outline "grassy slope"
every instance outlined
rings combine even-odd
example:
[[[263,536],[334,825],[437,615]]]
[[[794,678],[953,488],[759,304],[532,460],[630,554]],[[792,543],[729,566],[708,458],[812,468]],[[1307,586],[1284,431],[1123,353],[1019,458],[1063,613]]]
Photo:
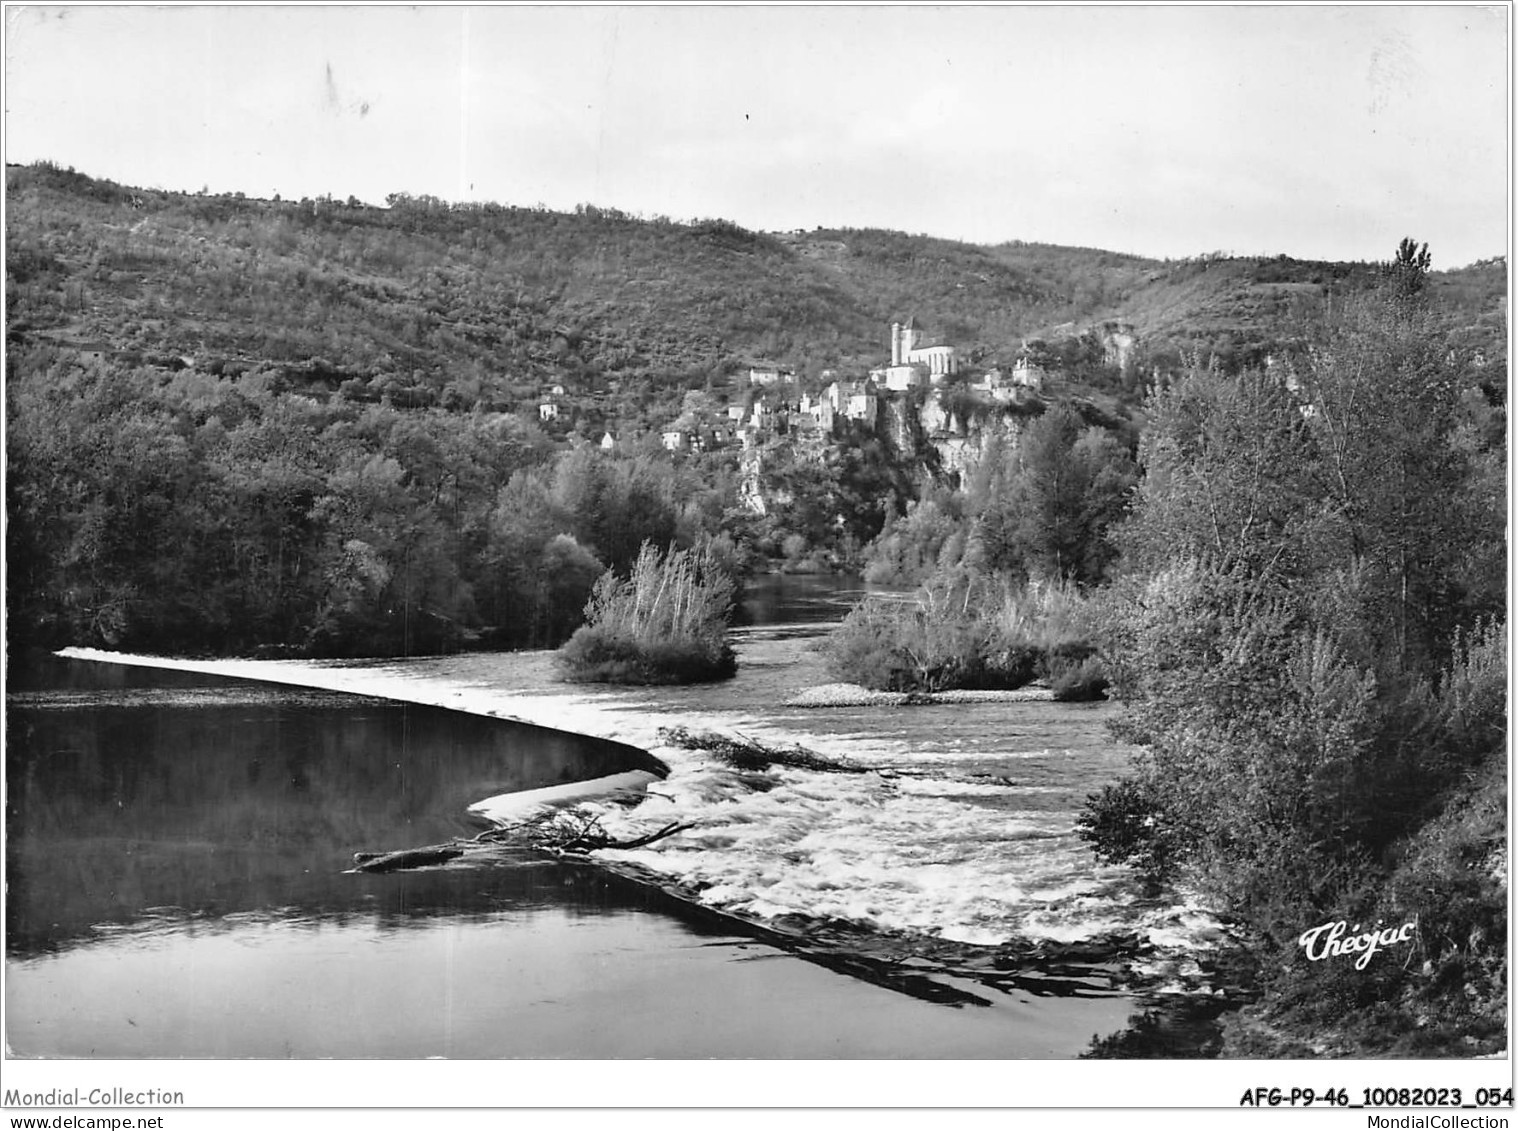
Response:
[[[8,168],[10,339],[189,357],[202,369],[222,360],[239,367],[267,365],[321,391],[360,381],[372,395],[499,408],[534,399],[545,382],[563,382],[572,393],[595,394],[617,379],[667,388],[706,385],[759,360],[790,364],[814,375],[826,366],[855,370],[883,360],[887,322],[913,317],[929,335],[954,344],[974,363],[1007,363],[1025,339],[1122,321],[1137,333],[1143,359],[1167,363],[1194,349],[1243,364],[1292,342],[1330,289],[1351,289],[1373,278],[1371,267],[1277,259],[1208,259],[1162,262],[1097,250],[1016,243],[985,247],[873,229],[764,236],[723,222],[645,221],[594,208],[572,214],[491,206],[450,209],[434,201],[383,210],[328,202],[269,202],[132,189],[41,166]],[[1475,340],[1500,344],[1505,267],[1500,261],[1434,277]]]

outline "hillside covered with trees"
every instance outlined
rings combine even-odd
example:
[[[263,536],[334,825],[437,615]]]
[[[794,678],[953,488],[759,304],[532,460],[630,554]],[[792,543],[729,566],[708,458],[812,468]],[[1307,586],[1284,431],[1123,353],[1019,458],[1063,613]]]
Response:
[[[787,503],[760,517],[743,507],[737,448],[668,454],[658,432],[697,406],[711,415],[755,397],[742,379],[751,365],[790,369],[802,389],[820,390],[824,371],[855,378],[884,359],[887,324],[910,317],[956,347],[972,375],[1030,356],[1065,377],[1062,394],[1107,441],[1057,413],[1030,452],[1071,452],[1094,486],[1085,523],[1106,528],[1130,483],[1143,386],[1203,363],[1231,371],[1271,351],[1300,356],[1335,297],[1375,282],[1374,266],[1208,258],[1168,263],[1092,250],[1020,244],[980,247],[903,233],[849,230],[761,235],[720,220],[643,219],[587,205],[572,213],[394,195],[384,208],[334,200],[266,201],[125,187],[45,164],[7,169],[7,435],[11,640],[165,650],[352,654],[559,643],[575,628],[595,577],[633,564],[643,539],[687,548],[712,539],[726,562],[784,554],[823,563],[902,559],[898,581],[922,576],[943,547],[914,544],[916,536],[967,545],[948,528],[970,514],[1000,532],[991,559],[1016,564],[1025,553],[1064,553],[1008,499],[1038,495],[1037,477],[1008,444],[961,488],[947,483],[921,451],[857,433],[806,453],[780,449],[763,484]],[[1505,263],[1429,276],[1440,332],[1485,365],[1475,394],[1489,407],[1480,427],[1499,430],[1506,397],[1502,296]],[[1081,584],[1105,574],[1111,549],[1086,546]],[[943,393],[967,420],[973,409],[962,381]],[[539,419],[549,387],[558,412]],[[609,432],[616,449],[591,450]]]

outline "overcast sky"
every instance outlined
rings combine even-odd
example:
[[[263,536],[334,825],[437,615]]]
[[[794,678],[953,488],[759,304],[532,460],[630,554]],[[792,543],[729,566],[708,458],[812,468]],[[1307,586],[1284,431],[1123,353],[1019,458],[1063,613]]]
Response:
[[[1430,6],[1164,7],[1160,6],[798,7],[138,7],[6,6],[5,160],[18,164],[44,158],[129,185],[290,197],[327,194],[381,203],[391,191],[564,208],[585,202],[678,219],[720,216],[757,229],[878,226],[983,242],[1024,239],[1176,257],[1217,250],[1317,258],[1387,259],[1406,234],[1428,242],[1438,268],[1507,252],[1508,8],[1443,4]]]

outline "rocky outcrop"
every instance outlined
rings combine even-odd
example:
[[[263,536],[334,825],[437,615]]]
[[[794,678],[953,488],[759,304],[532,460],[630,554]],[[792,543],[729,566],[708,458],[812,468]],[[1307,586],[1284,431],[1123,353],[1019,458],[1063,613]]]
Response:
[[[962,483],[990,452],[1009,452],[1017,447],[1025,424],[1023,418],[1014,414],[997,412],[973,419],[964,436],[947,435],[933,439],[931,447],[937,452],[939,473],[942,477]]]
[[[920,418],[914,406],[907,397],[881,398],[878,421],[878,432],[899,456],[910,459],[922,452],[924,438]]]
[[[862,427],[883,441],[893,461],[911,476],[925,475],[941,483],[960,485],[989,454],[1015,450],[1028,419],[1007,406],[995,405],[962,418],[946,410],[935,390],[920,402],[911,396],[881,396],[875,403],[873,426]],[[802,462],[825,461],[834,447],[851,443],[841,420],[837,431],[818,429],[798,431],[745,447],[740,460],[739,493],[742,503],[752,513],[762,516],[790,503],[789,495],[766,482],[766,457]],[[788,454],[777,454],[781,445],[788,449]]]
[[[1134,360],[1134,352],[1138,341],[1136,331],[1132,325],[1122,321],[1108,321],[1094,328],[1103,349],[1103,360],[1104,364],[1118,368],[1125,378],[1129,377]]]
[[[752,513],[763,516],[768,512],[768,506],[763,489],[763,459],[761,449],[754,447],[744,450],[740,462],[739,493],[742,504]]]

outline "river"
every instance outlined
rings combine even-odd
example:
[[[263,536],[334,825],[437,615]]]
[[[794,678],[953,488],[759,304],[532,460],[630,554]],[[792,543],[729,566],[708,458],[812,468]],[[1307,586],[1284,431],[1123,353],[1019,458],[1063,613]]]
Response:
[[[736,641],[740,675],[722,684],[672,689],[585,689],[556,682],[547,653],[487,654],[361,662],[178,662],[96,656],[13,664],[7,676],[7,1038],[14,1054],[33,1057],[394,1058],[1067,1058],[1087,1054],[1196,1055],[1209,1047],[1221,989],[1208,958],[1221,933],[1207,912],[1174,895],[1146,896],[1125,869],[1097,867],[1071,828],[1083,796],[1121,772],[1129,755],[1106,734],[1114,706],[1036,702],[818,709],[787,705],[828,678],[814,644],[859,593],[839,579],[789,578],[752,586]],[[622,787],[615,797],[593,789],[578,805],[611,833],[629,836],[677,822],[691,827],[645,848],[560,859],[520,843],[482,845],[441,866],[380,875],[352,872],[353,854],[432,845],[516,820],[532,802],[598,779]],[[741,770],[666,741],[659,728],[672,723],[804,747],[866,771]]]

